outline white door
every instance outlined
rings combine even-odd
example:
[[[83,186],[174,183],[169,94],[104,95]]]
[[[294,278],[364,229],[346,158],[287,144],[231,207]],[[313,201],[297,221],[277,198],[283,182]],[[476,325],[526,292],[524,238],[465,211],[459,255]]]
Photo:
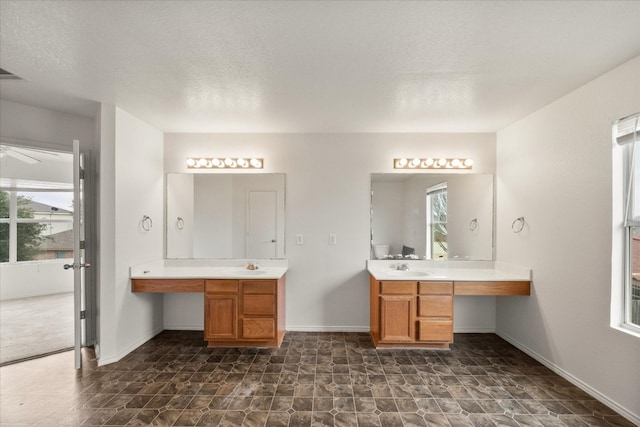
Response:
[[[277,191],[266,190],[262,191],[249,190],[248,195],[248,213],[247,236],[247,258],[256,259],[271,259],[276,258],[277,250],[277,244],[283,244],[277,241]]]
[[[83,164],[83,158],[79,150],[79,140],[73,140],[74,196],[73,208],[74,264],[64,264],[65,269],[73,268],[74,272],[74,342],[75,368],[79,370],[82,366],[82,357],[81,353],[83,322],[85,310],[84,285],[84,269],[90,266],[84,259],[84,212],[83,199],[84,187]]]

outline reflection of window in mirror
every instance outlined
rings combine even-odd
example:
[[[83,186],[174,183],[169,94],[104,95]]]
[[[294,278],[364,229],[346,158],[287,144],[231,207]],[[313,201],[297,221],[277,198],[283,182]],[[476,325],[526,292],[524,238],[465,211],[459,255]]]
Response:
[[[447,241],[447,183],[445,182],[427,188],[426,197],[427,243],[427,248],[426,259],[437,260],[447,259],[448,250]]]

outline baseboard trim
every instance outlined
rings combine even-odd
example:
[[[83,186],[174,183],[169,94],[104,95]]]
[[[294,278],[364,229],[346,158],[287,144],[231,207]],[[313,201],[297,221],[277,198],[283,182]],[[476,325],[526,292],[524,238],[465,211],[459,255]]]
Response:
[[[204,331],[203,326],[201,325],[164,325],[163,330],[174,330],[193,331]]]
[[[287,326],[286,329],[287,332],[366,332],[368,333],[371,329],[367,326],[360,327],[348,326]]]
[[[633,423],[640,426],[640,415],[635,414],[617,403],[555,364],[512,337],[501,331],[495,331],[497,335],[535,359],[554,372],[593,397],[605,405],[609,407]]]
[[[157,335],[164,331],[164,327],[158,327],[144,337],[138,340],[132,344],[126,349],[122,351],[115,355],[108,357],[98,357],[98,366],[102,366],[120,361],[123,358],[137,348]]]
[[[454,333],[496,333],[495,328],[455,328],[454,326]]]

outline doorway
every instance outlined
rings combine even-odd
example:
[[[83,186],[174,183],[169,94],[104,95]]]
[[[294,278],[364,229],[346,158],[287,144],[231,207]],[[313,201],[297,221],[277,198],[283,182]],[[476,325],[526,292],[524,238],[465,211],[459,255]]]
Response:
[[[64,263],[73,263],[73,230],[74,226],[73,179],[73,155],[69,152],[6,144],[1,143],[0,151],[0,282],[0,365],[9,364],[70,349],[74,347],[74,283],[73,273],[64,269]]]

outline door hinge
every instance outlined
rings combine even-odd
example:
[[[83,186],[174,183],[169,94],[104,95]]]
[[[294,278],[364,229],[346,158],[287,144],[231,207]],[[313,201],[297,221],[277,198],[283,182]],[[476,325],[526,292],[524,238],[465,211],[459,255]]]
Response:
[[[83,240],[81,240],[80,243],[80,249],[82,250],[86,249],[85,245],[85,241]]]
[[[85,179],[85,172],[83,168],[80,168],[79,174],[80,178],[81,179]]]
[[[86,310],[82,310],[81,312],[80,310],[80,319],[83,320],[81,319],[86,319]]]

